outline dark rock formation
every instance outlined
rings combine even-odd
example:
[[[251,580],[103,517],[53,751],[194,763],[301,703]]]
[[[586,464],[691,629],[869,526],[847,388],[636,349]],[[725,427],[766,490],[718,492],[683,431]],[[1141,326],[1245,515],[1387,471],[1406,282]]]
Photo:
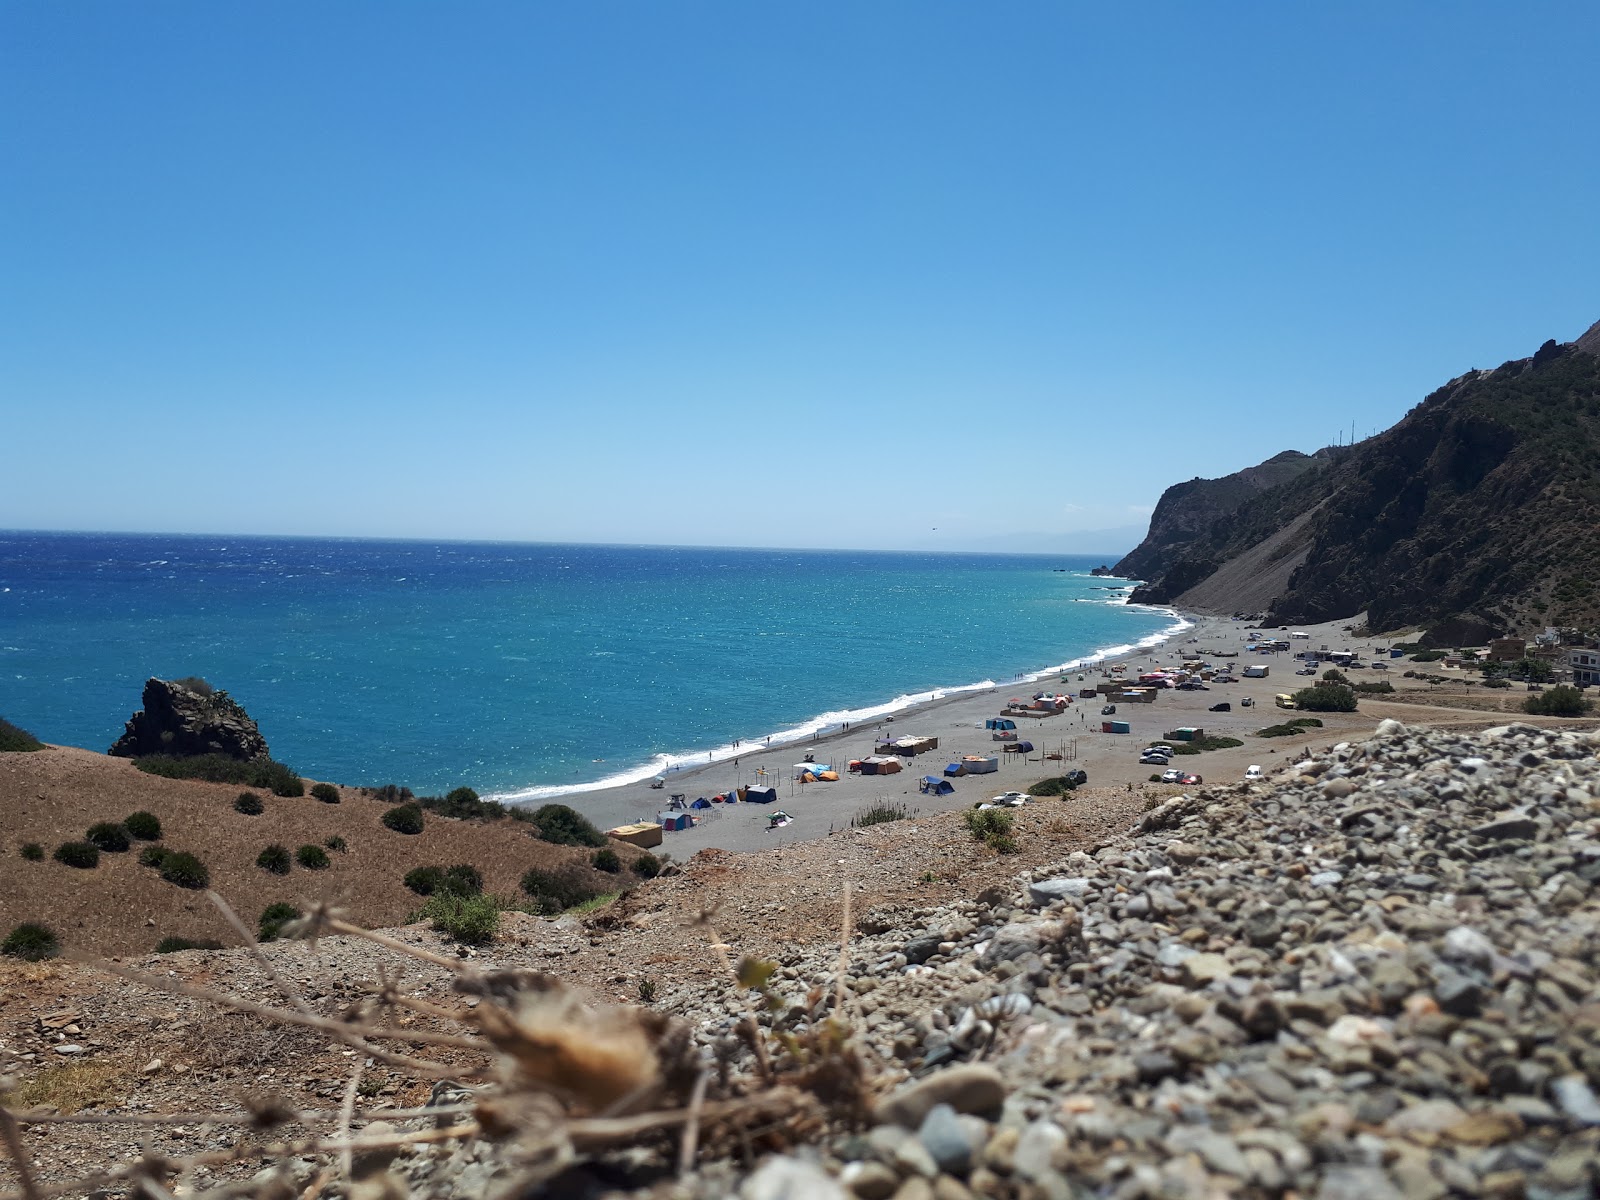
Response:
[[[1253,489],[1239,475],[1177,484],[1162,496],[1145,542],[1117,566],[1118,573],[1149,580],[1131,596],[1134,601],[1225,610],[1265,609],[1272,624],[1345,619],[1366,611],[1370,629],[1388,630],[1458,618],[1461,631],[1519,630],[1551,624],[1590,627],[1600,618],[1600,402],[1600,328],[1599,324],[1574,343],[1545,342],[1533,356],[1465,374],[1431,394],[1394,427],[1357,445],[1321,451],[1287,479]]]
[[[253,719],[224,691],[212,691],[200,681],[168,681],[152,678],[143,686],[143,708],[127,721],[124,733],[108,751],[111,756],[132,757],[161,754],[184,757],[218,753],[239,760],[268,759],[268,748]]]

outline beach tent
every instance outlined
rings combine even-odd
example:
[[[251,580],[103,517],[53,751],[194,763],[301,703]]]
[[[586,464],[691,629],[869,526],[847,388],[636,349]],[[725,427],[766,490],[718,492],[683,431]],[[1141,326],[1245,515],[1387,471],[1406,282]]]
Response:
[[[934,776],[926,776],[919,782],[919,790],[923,793],[937,795],[953,794],[954,786],[947,780]]]
[[[985,725],[985,729],[996,730],[1015,730],[1017,727],[1015,721],[1008,718],[991,718],[986,720]]]
[[[956,777],[966,775],[966,768],[964,763],[960,762],[952,762],[945,767],[944,771],[944,775],[948,777]]]
[[[904,768],[898,758],[886,756],[874,756],[860,761],[860,772],[865,775],[884,775],[898,773]]]
[[[770,787],[750,787],[745,790],[743,798],[746,802],[759,804],[768,803],[773,803],[778,799],[776,788]]]
[[[831,769],[825,769],[817,774],[817,780],[825,782],[839,781],[839,773]]]
[[[682,831],[690,828],[691,822],[687,812],[662,812],[659,816],[661,827],[666,831]]]
[[[1006,752],[1017,753],[1028,753],[1033,751],[1034,747],[1031,741],[1022,740],[1008,745],[1004,747]]]
[[[690,807],[694,809],[709,809],[711,806],[711,802],[705,798],[701,797],[692,802]]]

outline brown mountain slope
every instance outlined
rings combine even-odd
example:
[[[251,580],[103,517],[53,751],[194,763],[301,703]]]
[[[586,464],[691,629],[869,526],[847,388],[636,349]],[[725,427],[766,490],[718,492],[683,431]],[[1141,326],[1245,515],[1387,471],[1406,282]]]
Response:
[[[1309,622],[1345,618],[1366,610],[1374,628],[1395,628],[1466,615],[1492,627],[1524,629],[1550,624],[1600,626],[1600,357],[1580,345],[1600,343],[1600,333],[1593,329],[1575,344],[1548,342],[1533,357],[1466,374],[1432,394],[1390,430],[1340,452],[1284,483],[1261,492],[1184,542],[1171,546],[1133,599],[1226,610],[1266,608],[1281,622]],[[1223,583],[1230,577],[1251,579],[1255,592],[1274,591],[1267,604],[1256,594],[1231,600]],[[1286,574],[1282,567],[1297,555],[1302,560]]]
[[[422,834],[405,836],[381,825],[389,804],[344,788],[340,804],[262,794],[265,813],[251,818],[232,809],[240,786],[165,779],[143,773],[130,761],[73,748],[50,747],[41,752],[0,754],[0,936],[22,921],[41,921],[53,927],[69,950],[106,955],[144,954],[167,935],[237,944],[201,893],[174,886],[138,861],[141,842],[125,853],[102,853],[96,869],[70,868],[49,857],[60,843],[81,839],[89,826],[146,810],[163,822],[163,847],[195,853],[210,869],[211,882],[251,924],[269,903],[329,901],[368,925],[399,925],[424,902],[401,882],[414,866],[472,864],[483,874],[485,891],[508,897],[519,896],[519,878],[531,867],[551,868],[592,853],[537,841],[523,822],[451,820],[427,813]],[[348,852],[328,851],[331,867],[315,872],[296,865],[283,877],[255,866],[256,855],[272,842],[293,850],[335,836],[344,837]],[[47,854],[43,862],[25,861],[18,848],[38,842]],[[620,846],[625,863],[635,855],[630,847]],[[596,883],[617,878],[595,874]]]

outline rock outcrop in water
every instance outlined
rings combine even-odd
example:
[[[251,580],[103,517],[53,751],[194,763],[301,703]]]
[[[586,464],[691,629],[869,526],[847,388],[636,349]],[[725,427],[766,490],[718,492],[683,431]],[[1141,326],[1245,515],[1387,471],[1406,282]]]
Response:
[[[142,697],[143,709],[129,718],[123,735],[108,749],[111,756],[130,757],[163,754],[183,757],[218,754],[243,761],[269,758],[268,747],[254,720],[224,691],[213,690],[201,680],[167,681],[151,677],[145,684]]]

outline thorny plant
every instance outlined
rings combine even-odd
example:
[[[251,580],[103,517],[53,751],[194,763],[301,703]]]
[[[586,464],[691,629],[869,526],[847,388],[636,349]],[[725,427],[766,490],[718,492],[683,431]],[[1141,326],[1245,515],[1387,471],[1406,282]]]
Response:
[[[857,1124],[870,1106],[871,1078],[845,1019],[845,979],[851,924],[847,883],[837,988],[831,999],[814,987],[798,1007],[781,998],[773,984],[776,965],[745,957],[735,969],[706,912],[700,918],[728,975],[753,1001],[738,1029],[754,1063],[754,1076],[737,1069],[738,1045],[718,1047],[714,1068],[706,1063],[685,1023],[650,1008],[589,1004],[555,976],[520,969],[487,971],[354,924],[324,905],[284,928],[282,936],[310,941],[336,934],[372,941],[400,957],[445,971],[464,1005],[437,1004],[408,993],[399,969],[384,970],[361,998],[336,1018],[320,1015],[262,951],[249,929],[217,893],[206,893],[286,1002],[280,1007],[106,962],[101,968],[148,988],[199,1000],[341,1043],[360,1054],[337,1110],[298,1110],[274,1097],[246,1097],[238,1111],[157,1114],[16,1112],[5,1105],[12,1081],[0,1076],[0,1144],[11,1159],[19,1189],[0,1200],[43,1200],[100,1190],[122,1190],[153,1200],[171,1200],[173,1194],[202,1195],[196,1173],[259,1161],[310,1157],[320,1164],[308,1187],[298,1188],[281,1172],[268,1180],[219,1184],[210,1195],[311,1199],[331,1187],[350,1195],[387,1193],[382,1176],[394,1155],[409,1148],[480,1138],[495,1141],[522,1188],[531,1188],[573,1166],[623,1148],[652,1145],[669,1155],[675,1138],[679,1174],[692,1169],[702,1146],[719,1155],[785,1147],[816,1134],[830,1118]],[[238,1128],[243,1136],[227,1149],[175,1158],[152,1151],[69,1183],[44,1185],[33,1176],[22,1128],[72,1124]],[[434,1101],[423,1108],[361,1108],[362,1078],[367,1062],[381,1063],[434,1082]],[[453,1064],[392,1048],[395,1043],[460,1052],[479,1065]],[[416,1027],[418,1017],[465,1032]],[[425,1122],[425,1126],[403,1130],[395,1122]]]

